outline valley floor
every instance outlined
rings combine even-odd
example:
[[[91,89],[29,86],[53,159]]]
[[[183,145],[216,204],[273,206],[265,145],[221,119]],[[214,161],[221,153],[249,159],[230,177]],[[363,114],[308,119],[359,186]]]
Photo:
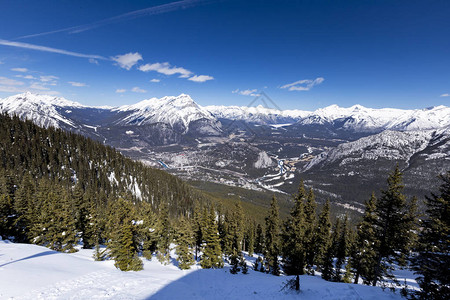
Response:
[[[289,277],[283,276],[277,277],[250,270],[248,275],[241,274],[233,275],[229,273],[229,266],[222,269],[206,270],[194,265],[190,270],[184,271],[178,268],[174,259],[170,265],[162,265],[155,258],[151,261],[144,261],[144,270],[137,272],[121,272],[115,268],[112,261],[95,262],[92,257],[93,250],[84,250],[71,254],[60,253],[35,245],[12,243],[8,241],[0,241],[0,299],[192,299],[382,299],[402,299],[398,291],[394,293],[377,287],[340,283],[327,282],[316,276],[301,276],[301,293],[281,291],[283,284]],[[249,264],[253,258],[248,258]]]

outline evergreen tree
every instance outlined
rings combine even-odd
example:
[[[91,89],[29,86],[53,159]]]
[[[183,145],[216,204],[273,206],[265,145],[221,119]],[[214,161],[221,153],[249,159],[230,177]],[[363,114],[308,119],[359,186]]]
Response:
[[[377,257],[372,284],[374,285],[385,276],[393,279],[391,263],[396,262],[402,264],[410,249],[411,243],[414,239],[414,233],[413,231],[416,220],[416,206],[413,202],[409,206],[403,193],[402,174],[397,166],[393,172],[388,176],[388,189],[382,191],[382,195],[377,203],[376,212],[377,216],[376,229],[376,234],[378,242]]]
[[[266,218],[266,232],[265,236],[266,242],[266,250],[267,254],[266,259],[268,262],[269,268],[269,272],[276,276],[280,275],[280,268],[278,260],[278,256],[280,255],[280,229],[279,210],[276,198],[273,195],[271,203],[271,208],[269,214]]]
[[[17,235],[17,240],[20,242],[27,242],[28,240],[27,233],[30,229],[32,222],[33,200],[36,189],[33,179],[29,172],[24,175],[24,176],[20,185],[16,191],[15,195],[14,210],[16,211],[17,215],[14,226],[16,227]]]
[[[304,270],[306,263],[306,257],[307,243],[305,233],[306,235],[306,219],[304,211],[304,201],[306,197],[306,192],[302,181],[300,184],[298,192],[294,199],[294,206],[291,211],[289,219],[285,222],[283,236],[283,249],[284,271],[289,275],[300,275],[304,274]]]
[[[349,238],[350,234],[348,219],[348,215],[345,215],[342,226],[339,233],[336,250],[336,261],[335,266],[334,281],[338,282],[342,281],[341,274],[341,269],[346,260],[346,256],[348,255],[350,244]]]
[[[330,243],[330,233],[331,229],[330,212],[330,203],[328,199],[322,209],[317,225],[315,232],[316,232],[315,237],[316,235],[315,242],[315,256],[316,264],[319,270],[323,270],[325,256],[328,246]]]
[[[0,194],[0,234],[3,239],[7,239],[13,236],[15,219],[13,218],[14,214],[13,206],[13,202],[11,198],[8,194]]]
[[[142,262],[138,256],[137,231],[133,223],[135,214],[133,204],[129,201],[119,198],[119,200],[113,203],[110,209],[109,228],[110,238],[107,246],[110,252],[111,257],[115,260],[115,267],[123,271],[137,271],[142,269]]]
[[[258,224],[256,229],[255,248],[255,253],[262,254],[264,251],[264,243],[265,243],[264,239],[264,235],[263,230],[261,224]]]
[[[431,194],[431,197],[426,197],[427,212],[428,218],[422,222],[422,230],[419,237],[418,255],[414,262],[414,269],[419,276],[417,280],[421,289],[415,296],[421,299],[429,299],[433,300],[442,299],[450,299],[450,243],[449,239],[450,235],[450,171],[439,177],[443,182],[439,189],[440,195]]]
[[[170,244],[172,240],[171,227],[168,212],[168,208],[164,201],[163,203],[162,201],[159,213],[158,223],[158,227],[157,256],[158,260],[162,263],[167,264],[170,262]]]
[[[205,231],[203,237],[203,254],[200,263],[203,268],[223,268],[222,253],[220,243],[219,234],[217,224],[215,220],[215,213],[212,206],[208,215],[206,208],[205,211]]]
[[[249,256],[253,256],[255,249],[255,223],[253,222],[251,222],[247,231],[246,239],[247,241],[247,248],[248,254]]]
[[[176,239],[177,243],[176,252],[178,256],[178,261],[180,269],[189,269],[194,263],[194,255],[190,247],[194,244],[194,234],[190,223],[186,218],[182,218],[179,224],[177,231],[177,237]]]
[[[306,267],[309,273],[314,274],[313,266],[315,262],[315,252],[316,238],[317,238],[315,230],[317,225],[316,222],[316,205],[314,192],[311,188],[306,198],[306,202],[304,207],[305,217],[304,248],[305,246],[305,257]]]
[[[322,273],[322,278],[328,281],[330,281],[335,278],[334,265],[333,260],[337,251],[338,244],[339,242],[339,238],[341,234],[341,228],[340,219],[336,218],[335,224],[334,224],[332,232],[331,242],[330,242],[325,254]]]
[[[139,209],[140,220],[142,220],[142,223],[139,227],[139,238],[141,242],[141,250],[143,255],[146,259],[151,260],[152,254],[156,251],[157,247],[158,237],[157,235],[158,233],[156,229],[158,225],[158,222],[150,204],[146,202],[141,202]]]
[[[377,247],[377,242],[374,225],[377,221],[377,217],[375,213],[376,207],[376,198],[373,192],[370,200],[366,202],[364,215],[358,226],[355,249],[356,249],[352,258],[353,266],[355,270],[355,278],[354,283],[358,283],[361,276],[364,283],[367,284],[371,284],[374,280],[373,276],[375,272],[375,267],[377,255],[376,251]]]

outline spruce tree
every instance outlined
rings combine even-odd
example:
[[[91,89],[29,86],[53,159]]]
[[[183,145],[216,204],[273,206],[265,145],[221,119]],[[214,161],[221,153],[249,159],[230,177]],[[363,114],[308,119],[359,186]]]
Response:
[[[261,224],[258,224],[256,229],[255,248],[255,253],[262,254],[263,254],[264,250],[264,243],[265,243],[264,239],[264,235],[263,230]]]
[[[170,244],[172,240],[171,227],[168,212],[168,208],[166,203],[162,201],[159,213],[158,224],[158,228],[157,233],[158,231],[157,250],[157,257],[160,262],[166,264],[170,263]]]
[[[334,224],[332,232],[331,240],[325,254],[323,265],[322,275],[321,275],[323,279],[329,281],[333,280],[335,276],[334,265],[333,260],[336,255],[341,231],[341,226],[340,219],[336,218],[335,224]]]
[[[284,271],[289,275],[303,275],[306,262],[306,258],[307,242],[305,234],[306,234],[306,219],[304,211],[304,201],[306,197],[306,192],[302,181],[300,184],[298,192],[294,199],[294,205],[291,211],[290,216],[285,223],[283,233],[283,251]]]
[[[418,256],[413,262],[415,272],[419,275],[417,280],[421,289],[415,296],[421,299],[450,299],[450,207],[450,170],[447,173],[439,176],[443,182],[439,189],[440,195],[432,194],[426,197],[427,217],[422,223],[422,230],[419,237]]]
[[[388,185],[387,189],[382,191],[382,195],[377,203],[376,212],[377,216],[376,229],[376,234],[378,242],[377,257],[372,284],[374,285],[385,276],[393,279],[391,263],[395,262],[403,264],[407,255],[411,247],[411,243],[414,239],[414,232],[416,220],[416,203],[408,204],[403,193],[404,186],[402,182],[402,174],[397,166],[393,172],[388,176]]]
[[[365,284],[371,284],[375,278],[373,276],[375,272],[375,268],[377,255],[376,251],[377,247],[377,239],[375,233],[375,228],[374,226],[377,220],[377,217],[375,213],[376,207],[376,198],[373,192],[370,200],[366,202],[364,215],[357,228],[357,234],[354,254],[352,258],[352,262],[355,272],[354,284],[358,283],[360,276]]]
[[[248,255],[252,257],[254,253],[255,249],[255,222],[251,222],[247,231],[246,239],[247,241],[247,247]]]
[[[315,233],[316,225],[317,227],[316,220],[316,206],[315,197],[314,193],[312,189],[310,189],[306,198],[306,202],[304,207],[305,217],[305,230],[304,237],[305,257],[306,267],[309,274],[314,274],[313,266],[315,262],[315,251],[316,239],[317,237]]]
[[[330,212],[330,203],[328,199],[322,209],[317,225],[315,232],[315,260],[319,271],[323,269],[325,256],[329,243],[330,245],[330,233],[331,229]]]
[[[194,234],[189,220],[182,218],[179,223],[177,231],[176,243],[177,241],[176,252],[178,257],[177,259],[180,269],[189,269],[194,263],[194,255],[191,249],[194,243]]]
[[[215,218],[215,213],[213,208],[211,206],[209,214],[205,208],[205,226],[204,232],[203,239],[203,254],[200,263],[203,268],[223,268],[222,253],[220,243],[219,234],[217,224]]]
[[[341,269],[346,260],[346,256],[348,255],[350,244],[349,238],[350,234],[349,224],[347,215],[345,215],[339,234],[337,243],[336,252],[336,259],[334,277],[334,281],[338,282],[342,281],[341,274]]]
[[[269,270],[270,273],[277,276],[280,275],[280,268],[278,258],[280,254],[280,229],[279,210],[276,198],[273,195],[271,203],[271,208],[269,214],[266,218],[266,232],[265,236],[266,242],[266,249],[267,255],[266,260],[268,260]]]

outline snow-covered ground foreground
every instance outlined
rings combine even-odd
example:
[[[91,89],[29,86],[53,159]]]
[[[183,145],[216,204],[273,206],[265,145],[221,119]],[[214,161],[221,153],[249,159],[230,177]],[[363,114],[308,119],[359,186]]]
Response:
[[[197,266],[187,271],[180,270],[175,264],[162,265],[156,259],[144,262],[144,270],[137,272],[122,272],[113,267],[113,261],[95,262],[92,257],[92,250],[84,250],[71,254],[59,253],[40,246],[0,241],[0,299],[191,299],[378,299],[402,299],[398,292],[394,293],[377,287],[340,283],[327,282],[316,276],[301,276],[301,293],[280,291],[288,277],[283,276],[277,277],[250,270],[248,275],[241,274],[233,275],[229,273],[229,268],[210,270],[204,270]]]

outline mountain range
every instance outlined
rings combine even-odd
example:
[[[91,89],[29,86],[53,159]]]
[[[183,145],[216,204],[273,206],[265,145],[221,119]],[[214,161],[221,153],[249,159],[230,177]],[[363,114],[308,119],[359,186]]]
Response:
[[[147,99],[135,104],[117,107],[103,107],[87,106],[58,97],[25,93],[0,99],[0,112],[28,119],[43,127],[50,126],[82,134],[115,147],[130,157],[167,170],[187,180],[196,181],[207,181],[253,189],[292,194],[301,177],[309,185],[319,191],[319,198],[328,198],[343,203],[360,203],[364,200],[360,192],[350,193],[339,187],[347,182],[358,191],[378,188],[385,174],[398,163],[405,174],[405,183],[411,194],[423,194],[426,184],[433,184],[435,176],[450,168],[450,107],[442,106],[411,110],[387,108],[376,109],[355,105],[347,109],[334,105],[312,111],[282,110],[260,106],[245,107],[231,106],[199,106],[188,94]]]

